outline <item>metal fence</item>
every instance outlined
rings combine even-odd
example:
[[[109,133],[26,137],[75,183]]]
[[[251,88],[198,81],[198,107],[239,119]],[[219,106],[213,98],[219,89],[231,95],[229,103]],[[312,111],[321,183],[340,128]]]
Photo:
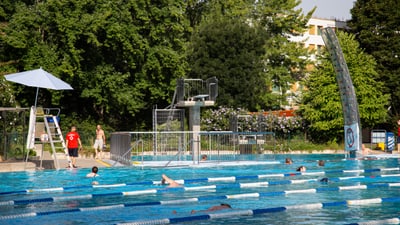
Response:
[[[206,154],[208,160],[215,162],[224,161],[231,161],[247,159],[257,160],[257,156],[268,151],[274,151],[276,146],[275,135],[273,132],[227,132],[200,132],[197,137],[190,139],[192,132],[117,132],[111,134],[110,149],[111,159],[116,161],[125,165],[131,165],[135,162],[154,161],[192,161],[197,164]]]
[[[133,146],[131,146],[131,135],[128,133],[122,132],[118,132],[120,133],[115,133],[111,134],[110,139],[110,159],[121,163],[125,165],[130,165],[131,159],[131,153]]]
[[[26,134],[24,133],[15,132],[11,132],[9,133],[3,133],[0,137],[0,154],[3,160],[13,159],[14,160],[23,160],[26,156],[26,150],[25,146],[26,142]]]
[[[156,131],[180,131],[184,130],[185,110],[183,109],[154,109],[153,112],[153,130]]]
[[[0,136],[0,156],[2,160],[20,161],[24,161],[26,158],[27,150],[26,146],[27,138],[27,132],[20,132],[16,131],[14,132],[3,132]],[[88,152],[88,156],[90,155],[94,156],[94,151],[93,146],[95,139],[95,132],[79,132],[80,136],[80,138],[86,152]],[[40,140],[40,134],[35,140],[35,149],[39,151],[29,151],[30,155],[34,158],[34,156],[39,156],[38,153],[43,149],[46,151],[48,151],[50,147],[49,143],[43,144]],[[63,134],[64,138],[67,133],[65,130]],[[58,152],[64,152],[63,149],[59,149]]]

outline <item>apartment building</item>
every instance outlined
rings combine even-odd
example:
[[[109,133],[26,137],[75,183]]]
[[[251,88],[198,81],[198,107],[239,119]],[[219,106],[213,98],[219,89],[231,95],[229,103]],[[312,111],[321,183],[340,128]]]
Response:
[[[340,21],[333,19],[332,19],[311,18],[307,24],[308,28],[308,29],[303,35],[299,36],[293,37],[290,39],[291,41],[300,42],[304,44],[304,47],[308,48],[310,50],[316,50],[317,55],[324,46],[324,43],[321,34],[321,30],[322,28],[331,27],[335,28],[336,30],[340,30],[347,29],[347,23],[344,21]],[[315,55],[311,56],[315,59]]]
[[[321,28],[332,27],[337,30],[348,29],[346,21],[341,21],[334,19],[311,18],[308,23],[308,28],[306,32],[302,35],[290,38],[291,41],[302,43],[304,47],[309,49],[312,54],[310,56],[312,60],[316,60],[316,55],[318,55],[325,45],[321,35]],[[288,105],[282,105],[282,108],[287,109],[298,109],[297,103],[303,89],[302,85],[298,82],[293,84],[289,84],[291,88],[286,92],[287,99]],[[274,92],[279,93],[279,88],[273,88]]]

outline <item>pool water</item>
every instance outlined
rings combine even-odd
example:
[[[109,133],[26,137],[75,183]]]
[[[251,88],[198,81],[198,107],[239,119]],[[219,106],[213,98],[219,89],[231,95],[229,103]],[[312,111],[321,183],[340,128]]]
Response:
[[[221,163],[210,166],[173,168],[127,167],[100,168],[99,178],[85,178],[90,169],[69,169],[28,172],[0,173],[0,224],[163,224],[168,223],[187,224],[354,224],[372,223],[387,224],[400,223],[400,179],[399,158],[371,158],[364,160],[347,159],[341,154],[311,154],[307,155],[268,155],[265,160],[275,161],[279,164],[242,164],[225,166]],[[170,188],[159,184],[163,173],[184,184],[181,188]],[[230,204],[233,208],[216,211],[201,211],[222,203]],[[294,163],[290,165],[283,164],[286,157],[292,158]],[[303,164],[308,170],[301,173],[295,169]],[[321,167],[317,165],[317,160],[325,160],[325,166]],[[328,178],[328,182],[319,182],[324,177]],[[91,185],[95,179],[100,185]]]

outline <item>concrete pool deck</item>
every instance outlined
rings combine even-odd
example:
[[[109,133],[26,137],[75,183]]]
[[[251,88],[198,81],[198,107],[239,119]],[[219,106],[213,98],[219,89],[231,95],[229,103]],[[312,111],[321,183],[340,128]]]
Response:
[[[38,169],[35,167],[39,167],[42,163],[42,169],[56,169],[54,164],[54,160],[49,156],[44,156],[42,161],[38,160],[29,160],[28,162],[20,161],[8,161],[0,162],[0,172],[7,172],[28,171],[33,171]],[[81,156],[76,159],[76,163],[79,168],[92,168],[93,166],[102,167],[111,167],[113,163],[110,159],[109,153],[104,155],[104,157],[102,160],[91,158],[81,157]],[[61,154],[57,156],[60,168],[63,169],[67,167],[68,161],[65,155]]]
[[[29,160],[28,162],[14,161],[10,161],[0,162],[0,172],[7,172],[28,171],[32,171],[36,170],[35,167],[39,167],[40,163],[40,160]],[[102,160],[92,158],[82,157],[77,158],[76,161],[78,168],[91,168],[94,166],[100,167],[105,167],[120,166],[120,164],[110,160],[109,152],[105,152],[104,157]],[[368,154],[364,157],[381,158],[378,156],[382,156],[382,158],[400,158],[399,152],[393,150],[392,154],[384,151],[374,150],[369,150]],[[54,161],[51,157],[47,156],[42,161],[42,169],[55,169]],[[157,167],[165,165],[165,162],[146,162],[145,165],[138,162],[133,162],[133,166],[140,167],[140,166]],[[58,157],[58,161],[61,169],[67,168],[68,163],[66,157],[62,153]],[[191,162],[189,162],[178,165],[170,165],[173,166],[190,166]],[[302,154],[311,154],[309,153],[299,153]],[[207,162],[202,166],[206,166]],[[238,164],[234,162],[230,163]],[[212,166],[210,163],[208,166]]]

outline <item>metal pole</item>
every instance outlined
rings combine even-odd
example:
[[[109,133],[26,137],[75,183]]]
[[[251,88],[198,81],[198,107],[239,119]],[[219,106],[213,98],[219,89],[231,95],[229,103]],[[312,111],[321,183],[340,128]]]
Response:
[[[34,107],[35,105],[35,109],[36,111],[37,101],[38,97],[39,87],[37,87],[35,100]]]

